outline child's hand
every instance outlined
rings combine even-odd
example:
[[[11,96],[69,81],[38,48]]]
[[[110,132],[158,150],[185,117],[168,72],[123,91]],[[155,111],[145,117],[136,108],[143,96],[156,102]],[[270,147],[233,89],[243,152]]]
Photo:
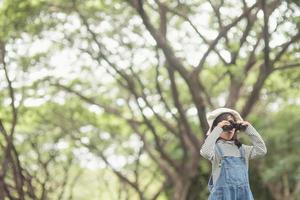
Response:
[[[223,126],[227,125],[231,125],[231,123],[229,121],[225,120],[222,121],[217,124],[218,127],[223,128]]]
[[[240,130],[245,131],[247,127],[251,125],[248,121],[237,121],[237,123],[241,125],[240,128],[241,126]]]
[[[245,126],[247,126],[252,125],[247,121],[238,121],[238,123],[240,123]]]

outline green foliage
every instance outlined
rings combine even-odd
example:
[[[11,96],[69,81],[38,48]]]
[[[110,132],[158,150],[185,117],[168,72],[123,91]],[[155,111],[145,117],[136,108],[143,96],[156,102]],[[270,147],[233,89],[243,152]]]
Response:
[[[42,7],[45,5],[45,1],[35,0],[30,1],[28,0],[4,0],[1,5],[0,10],[0,31],[1,29],[0,36],[1,40],[3,41],[18,34],[22,31],[26,30],[26,26],[31,23],[40,12]]]
[[[153,113],[143,99],[144,95],[157,114],[164,118],[181,134],[177,124],[182,122],[175,119],[179,114],[176,108],[167,67],[175,68],[166,59],[161,50],[157,50],[156,42],[152,38],[134,9],[126,1],[118,0],[79,0],[75,1],[55,0],[3,0],[0,5],[0,42],[5,42],[8,48],[6,60],[18,103],[23,103],[18,109],[18,120],[14,140],[22,165],[34,178],[33,183],[39,197],[42,193],[42,182],[47,180],[48,199],[58,199],[62,184],[67,179],[67,187],[62,199],[67,199],[72,193],[75,199],[139,199],[136,191],[119,179],[113,171],[119,172],[132,181],[137,181],[142,188],[148,188],[145,192],[146,197],[152,197],[164,185],[158,200],[170,199],[174,191],[174,186],[169,183],[167,177],[147,152],[139,134],[144,134],[149,148],[158,157],[157,145],[152,132],[143,119],[143,113],[153,126],[167,154],[177,162],[181,162],[184,157],[183,147],[179,137],[171,133]],[[297,156],[300,152],[298,131],[299,117],[299,70],[295,69],[274,72],[266,81],[259,100],[249,119],[260,131],[268,146],[267,158],[255,161],[251,168],[251,180],[257,199],[272,199],[271,194],[263,185],[277,185],[286,173],[292,189],[300,180],[300,162]],[[243,34],[245,20],[237,24],[228,34],[229,44],[223,37],[215,49],[226,53],[226,60],[230,60],[230,53],[239,52],[237,59],[233,64],[223,63],[214,52],[210,54],[199,77],[213,103],[217,106],[222,104],[229,93],[230,79],[243,83],[240,98],[237,103],[237,108],[241,108],[249,96],[253,86],[257,81],[260,66],[263,62],[263,43],[259,44],[255,57],[256,62],[247,75],[243,72],[255,40],[260,35],[263,22],[261,18],[257,18],[254,26],[241,49],[238,38]],[[188,60],[196,63],[208,46],[194,31],[183,18],[169,11],[167,24],[169,45],[175,49],[174,53],[188,70],[194,69]],[[211,42],[220,25],[208,2],[202,1],[163,1],[168,7],[188,16],[198,29]],[[180,101],[192,132],[203,141],[203,134],[195,110],[195,105],[188,86],[177,70],[175,77]],[[209,193],[206,186],[210,173],[209,163],[200,159],[198,176],[192,180],[199,199],[205,199]],[[6,127],[10,127],[12,114],[7,84],[0,83],[0,118]],[[299,26],[299,16],[294,15],[299,1],[288,1],[293,2],[277,11],[283,14],[271,19],[276,22],[288,18],[292,28]],[[224,26],[237,15],[229,9],[241,10],[242,2],[225,1],[221,11],[225,13],[222,21]],[[276,66],[281,66],[299,59],[299,43],[294,43]],[[145,9],[155,27],[159,27],[160,19],[155,1],[145,1]],[[30,55],[26,45],[30,46],[39,39],[51,42],[49,50]],[[288,40],[293,31],[284,26],[275,33]],[[158,81],[164,99],[170,108],[173,116],[167,109],[158,93],[156,80],[158,63],[159,76]],[[140,125],[138,134],[130,125],[127,119],[133,119]],[[54,54],[61,55],[66,51],[71,52],[71,57],[54,59]],[[117,74],[117,70],[128,75],[131,86],[122,76]],[[72,190],[72,182],[80,171],[82,174]],[[96,169],[90,169],[88,158],[97,163]],[[270,53],[272,59],[280,50],[279,46]],[[105,111],[104,107],[120,111],[114,114]],[[2,133],[0,139],[1,146],[6,145]],[[57,87],[55,83],[59,83],[67,88]],[[45,162],[50,159],[49,165],[45,169]],[[212,1],[213,5],[218,5],[219,1]],[[105,155],[109,161],[104,165]],[[2,69],[1,80],[5,80]],[[205,26],[201,21],[209,21]],[[190,59],[184,57],[198,55]],[[137,90],[133,96],[131,89]],[[66,178],[67,169],[70,178]],[[0,153],[0,161],[4,155]],[[91,98],[92,102],[83,97]],[[35,106],[31,102],[38,102]]]
[[[298,129],[298,125],[300,122],[299,111],[300,113],[300,107],[296,105],[291,105],[286,107],[285,107],[277,113],[270,117],[269,123],[269,127],[265,128],[265,132],[268,136],[268,144],[269,150],[273,156],[269,156],[266,161],[268,166],[265,175],[264,173],[264,177],[266,181],[277,181],[282,176],[283,172],[287,172],[290,176],[291,182],[299,181],[299,169],[300,159],[297,158],[300,152],[299,144],[300,140]]]
[[[283,189],[287,189],[283,179],[286,179],[290,185],[288,189],[294,197],[299,195],[296,191],[296,186],[299,182],[300,162],[299,156],[300,150],[299,146],[300,140],[298,128],[298,124],[300,123],[300,119],[299,115],[300,109],[299,105],[294,105],[292,104],[281,107],[277,112],[267,112],[267,117],[257,116],[256,117],[252,116],[251,119],[259,131],[265,139],[268,151],[267,155],[262,159],[256,161],[256,164],[251,166],[251,171],[254,176],[250,178],[252,183],[259,180],[265,183],[263,184]],[[268,194],[260,187],[256,187],[254,183],[254,192],[262,194],[258,199],[263,199],[270,198]],[[253,173],[257,167],[261,173],[257,174]]]

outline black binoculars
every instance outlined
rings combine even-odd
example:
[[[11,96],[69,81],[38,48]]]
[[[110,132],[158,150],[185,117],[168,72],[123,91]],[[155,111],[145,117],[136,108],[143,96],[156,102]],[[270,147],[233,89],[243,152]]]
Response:
[[[229,121],[230,123],[230,125],[225,125],[222,127],[223,131],[229,131],[233,129],[237,130],[237,131],[239,130],[244,131],[247,127],[247,125],[244,125],[240,123],[232,122],[234,121]]]

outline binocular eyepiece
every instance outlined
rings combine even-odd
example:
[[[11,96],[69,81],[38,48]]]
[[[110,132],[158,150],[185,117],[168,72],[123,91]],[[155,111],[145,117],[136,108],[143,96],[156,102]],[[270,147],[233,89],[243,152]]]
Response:
[[[247,127],[247,125],[244,125],[240,123],[232,122],[234,121],[229,121],[230,123],[230,125],[225,125],[222,127],[223,131],[229,131],[233,129],[237,130],[237,131],[239,130],[244,131]]]

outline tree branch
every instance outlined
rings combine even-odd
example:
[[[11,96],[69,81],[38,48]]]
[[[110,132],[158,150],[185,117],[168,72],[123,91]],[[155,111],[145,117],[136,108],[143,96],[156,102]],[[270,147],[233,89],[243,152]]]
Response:
[[[250,8],[246,10],[238,17],[231,23],[229,25],[225,26],[223,30],[221,30],[217,36],[209,46],[207,50],[204,54],[200,60],[200,61],[196,68],[194,69],[195,73],[199,74],[204,65],[205,61],[209,54],[215,47],[218,43],[220,39],[226,35],[229,30],[233,27],[246,16],[257,6],[257,3],[256,3],[250,7]]]
[[[197,34],[205,43],[209,45],[211,42],[206,39],[203,34],[201,34],[199,30],[197,28],[189,18],[188,16],[175,10],[170,8],[166,5],[162,3],[158,0],[155,0],[157,4],[162,6],[166,8],[170,13],[174,13],[173,14],[178,16],[187,21],[193,29]],[[218,50],[214,47],[213,51],[214,51],[225,65],[229,64],[226,61],[221,55]]]
[[[143,7],[143,0],[133,0],[129,2],[136,10],[139,14],[142,19],[145,26],[155,40],[157,44],[162,50],[170,66],[175,68],[182,76],[187,82],[188,80],[188,72],[185,68],[181,61],[176,57],[171,47],[168,43],[167,41],[161,33],[155,29],[155,27],[151,24],[150,20]]]
[[[300,63],[291,63],[289,64],[288,64],[277,67],[274,68],[273,71],[278,71],[292,69],[300,67]]]

